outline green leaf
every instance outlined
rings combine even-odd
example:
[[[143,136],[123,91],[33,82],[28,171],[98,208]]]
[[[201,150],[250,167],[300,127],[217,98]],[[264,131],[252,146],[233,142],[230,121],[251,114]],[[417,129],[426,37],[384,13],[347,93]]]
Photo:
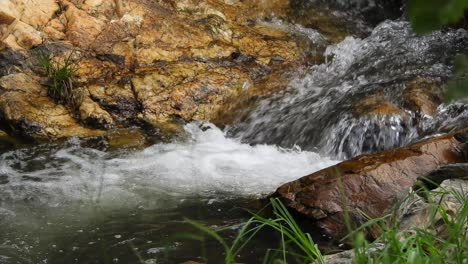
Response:
[[[468,9],[468,0],[409,0],[408,5],[408,14],[414,30],[419,33],[427,33],[439,29],[443,26],[452,23],[457,23],[463,18],[465,10]]]

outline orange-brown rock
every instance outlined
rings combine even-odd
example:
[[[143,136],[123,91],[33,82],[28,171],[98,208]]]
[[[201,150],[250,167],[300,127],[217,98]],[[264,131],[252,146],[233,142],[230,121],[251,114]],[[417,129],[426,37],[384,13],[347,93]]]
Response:
[[[407,84],[407,85],[403,92],[403,96],[405,105],[412,111],[424,115],[434,116],[436,112],[437,108],[442,102],[442,85],[434,81],[422,78],[416,78],[416,79]]]
[[[400,199],[404,197],[419,178],[426,176],[441,166],[454,163],[467,161],[461,150],[467,146],[455,138],[454,134],[450,134],[425,140],[410,146],[368,155],[363,155],[317,172],[281,186],[274,194],[281,198],[290,209],[310,219],[311,222],[319,227],[329,236],[334,239],[341,239],[348,233],[344,219],[348,216],[352,226],[358,226],[367,221],[367,216],[372,218],[381,217]],[[378,230],[370,230],[369,235],[374,238],[378,234]]]
[[[95,136],[103,134],[103,131],[86,128],[79,124],[65,107],[56,103],[46,95],[46,90],[40,85],[39,80],[22,73],[10,75],[0,78],[0,123],[8,130],[15,134],[30,138],[38,139],[59,138],[77,136]]]
[[[406,115],[403,110],[393,103],[384,97],[384,93],[378,93],[365,97],[356,104],[354,106],[353,113],[356,118],[362,117],[383,116],[404,116]]]
[[[283,73],[303,65],[304,49],[312,44],[303,45],[304,40],[291,33],[287,26],[282,27],[259,20],[287,16],[291,2],[287,0],[259,1],[217,0],[146,1],[142,0],[123,1],[118,7],[114,0],[33,0],[1,0],[5,5],[0,6],[0,48],[23,55],[27,63],[4,61],[2,70],[6,74],[22,72],[34,78],[41,74],[34,59],[41,51],[52,52],[58,62],[63,62],[73,50],[73,63],[76,69],[76,85],[88,91],[89,95],[76,113],[67,115],[78,125],[77,129],[96,126],[102,128],[145,124],[176,131],[180,121],[212,120],[226,105],[237,97],[247,101],[270,94],[286,87],[287,79],[278,77]],[[25,105],[33,104],[15,92],[14,97]],[[48,136],[71,134],[57,131],[53,133],[41,133]],[[275,85],[264,85],[269,79]],[[38,107],[25,107],[33,112]],[[13,119],[3,119],[7,122],[14,122]],[[39,85],[42,92],[47,88]],[[28,95],[34,91],[25,91]],[[0,111],[0,115],[9,115]],[[45,93],[38,98],[46,97]]]

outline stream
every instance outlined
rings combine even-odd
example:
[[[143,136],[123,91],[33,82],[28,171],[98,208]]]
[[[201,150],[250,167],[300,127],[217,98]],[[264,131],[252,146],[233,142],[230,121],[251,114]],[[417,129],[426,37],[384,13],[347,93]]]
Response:
[[[142,149],[120,150],[107,150],[84,140],[72,138],[64,142],[52,142],[14,149],[0,149],[0,263],[50,263],[179,263],[190,260],[208,259],[210,263],[221,263],[223,250],[219,244],[210,240],[202,242],[186,238],[196,230],[184,221],[188,218],[210,227],[225,227],[241,223],[250,217],[249,211],[259,210],[261,206],[257,200],[271,193],[280,185],[357,155],[406,145],[425,137],[466,125],[468,121],[468,105],[461,102],[438,106],[436,117],[420,116],[408,109],[404,110],[405,116],[393,115],[384,117],[358,118],[351,114],[353,105],[366,95],[379,92],[395,105],[402,105],[401,92],[406,82],[418,76],[445,81],[451,77],[453,59],[456,54],[468,51],[468,32],[460,29],[419,36],[412,33],[408,22],[397,19],[383,21],[364,37],[348,36],[342,42],[328,46],[325,51],[326,63],[301,69],[286,90],[259,102],[258,107],[240,123],[222,130],[211,124],[195,122],[185,125],[186,137],[169,143],[159,143]],[[276,247],[267,236],[258,238],[256,245],[239,256],[239,262],[259,263],[268,248]],[[302,30],[302,34],[313,34],[312,39],[322,38],[313,31]],[[234,228],[228,236],[236,234]]]

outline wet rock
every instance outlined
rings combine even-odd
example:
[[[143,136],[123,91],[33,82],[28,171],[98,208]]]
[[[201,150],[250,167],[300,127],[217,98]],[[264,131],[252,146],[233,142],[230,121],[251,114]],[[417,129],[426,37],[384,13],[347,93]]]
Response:
[[[433,187],[437,186],[447,179],[463,179],[468,180],[468,163],[458,163],[456,164],[451,164],[441,167],[434,171],[430,173],[420,180],[426,187]]]
[[[27,58],[27,54],[10,48],[6,48],[0,52],[0,76],[2,76],[20,72],[27,71],[31,66]]]
[[[109,132],[106,136],[109,147],[113,149],[130,148],[141,148],[145,146],[147,142],[145,134],[140,129],[136,128],[129,128],[127,129],[120,129]]]
[[[442,102],[443,97],[442,94],[443,90],[441,84],[431,80],[422,78],[418,78],[408,83],[403,91],[403,95],[404,105],[410,110],[421,115],[434,116],[436,112],[437,108]]]
[[[9,176],[5,174],[0,174],[0,185],[4,184],[8,184],[9,182]]]
[[[406,116],[406,113],[395,104],[386,98],[383,93],[379,92],[379,93],[365,97],[354,105],[354,116],[359,118],[360,117],[366,117],[381,116],[379,117],[388,116]]]
[[[399,200],[405,196],[408,191],[415,183],[419,177],[425,176],[436,170],[441,166],[466,161],[462,151],[464,144],[455,139],[453,133],[445,136],[436,137],[405,147],[373,154],[359,156],[284,185],[277,190],[275,195],[281,198],[290,209],[310,219],[313,224],[321,228],[325,234],[334,239],[343,238],[347,232],[345,222],[345,217],[349,217],[350,222],[358,227],[367,221],[362,212],[372,218],[381,216]],[[378,230],[369,230],[369,236],[375,238],[378,234]]]
[[[0,150],[5,149],[7,150],[13,147],[18,146],[22,143],[18,140],[19,139],[14,138],[9,135],[4,131],[0,130]]]

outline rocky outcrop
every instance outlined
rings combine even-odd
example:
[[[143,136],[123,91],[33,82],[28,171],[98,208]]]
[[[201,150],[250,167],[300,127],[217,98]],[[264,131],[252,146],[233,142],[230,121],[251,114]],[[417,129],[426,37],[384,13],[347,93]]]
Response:
[[[454,134],[428,139],[410,146],[368,155],[363,155],[286,184],[280,187],[275,194],[283,200],[288,207],[299,214],[309,218],[311,222],[323,229],[324,233],[334,239],[342,239],[347,233],[345,219],[348,218],[351,224],[358,226],[366,222],[368,217],[375,218],[381,216],[396,203],[399,199],[403,198],[420,177],[427,176],[441,166],[454,163],[466,162],[466,156],[462,153],[466,145],[455,138]],[[379,231],[370,229],[368,235],[375,238]]]
[[[8,75],[22,73],[35,80],[27,85],[12,85],[2,88],[3,93],[0,103],[0,117],[11,132],[32,138],[50,138],[77,135],[92,135],[99,129],[107,130],[119,126],[147,126],[162,130],[176,130],[180,123],[193,120],[211,120],[219,115],[223,108],[236,98],[251,97],[258,86],[271,74],[279,69],[284,73],[301,65],[305,45],[285,28],[256,21],[274,16],[284,17],[288,15],[289,2],[284,0],[266,1],[149,1],[135,0],[125,1],[118,8],[113,0],[88,1],[14,0],[2,0],[0,11],[0,59],[0,78],[18,78]],[[47,99],[44,92],[42,73],[37,66],[37,56],[42,53],[52,53],[58,63],[73,53],[72,61],[76,68],[76,83],[85,91],[82,105],[74,112]],[[54,120],[46,120],[44,109],[50,111],[49,116],[55,116]],[[269,93],[262,91],[263,96]]]

